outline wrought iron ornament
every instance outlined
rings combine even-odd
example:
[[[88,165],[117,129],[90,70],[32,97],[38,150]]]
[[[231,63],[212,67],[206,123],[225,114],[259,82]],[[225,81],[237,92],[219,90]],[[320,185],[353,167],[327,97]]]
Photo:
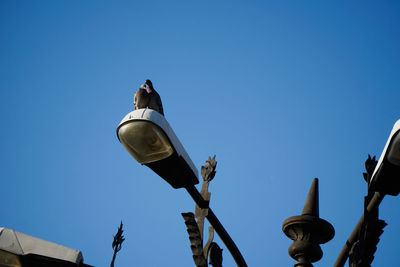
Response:
[[[365,162],[365,168],[367,172],[363,174],[364,179],[367,183],[369,185],[374,171],[377,164],[376,156],[373,156],[372,159],[369,153],[366,161]]]
[[[121,250],[122,246],[122,244],[125,239],[123,235],[123,224],[121,220],[121,222],[116,235],[114,236],[113,237],[112,247],[114,251],[113,257],[111,262],[110,267],[114,267],[114,264],[117,253]]]
[[[222,267],[222,249],[214,242],[212,242],[214,237],[214,229],[211,225],[208,229],[209,234],[207,243],[203,246],[204,234],[203,236],[204,228],[204,222],[205,218],[208,214],[209,210],[208,208],[201,208],[196,204],[195,210],[195,214],[191,213],[182,213],[182,217],[184,218],[188,233],[195,264],[198,267],[208,267],[207,260],[209,258],[209,264],[215,267]],[[211,194],[208,190],[210,181],[215,177],[216,171],[215,171],[217,163],[214,154],[213,158],[209,157],[204,166],[201,167],[201,174],[203,178],[202,188],[200,194],[206,202],[210,201]]]
[[[291,257],[298,261],[294,266],[296,267],[313,267],[312,262],[319,261],[322,257],[323,253],[319,244],[323,244],[331,240],[334,236],[335,231],[332,225],[328,222],[320,218],[319,217],[319,203],[318,180],[316,177],[312,184],[305,204],[301,215],[288,218],[283,222],[282,229],[287,236],[295,242],[289,247],[289,253]]]
[[[383,232],[383,228],[387,225],[385,221],[379,219],[379,206],[369,212],[367,208],[373,197],[375,193],[370,189],[370,182],[377,163],[375,156],[371,157],[368,153],[368,157],[365,164],[366,173],[363,173],[364,180],[367,182],[368,186],[367,191],[367,195],[364,199],[364,214],[363,221],[358,234],[358,240],[352,244],[351,248],[349,252],[349,267],[370,267],[374,259],[374,255],[377,249],[377,245]]]
[[[205,256],[204,256],[202,240],[200,231],[195,219],[194,214],[191,212],[187,213],[182,213],[182,217],[184,218],[187,229],[191,246],[190,246],[192,251],[193,257],[194,262],[197,267],[207,267],[207,264]]]

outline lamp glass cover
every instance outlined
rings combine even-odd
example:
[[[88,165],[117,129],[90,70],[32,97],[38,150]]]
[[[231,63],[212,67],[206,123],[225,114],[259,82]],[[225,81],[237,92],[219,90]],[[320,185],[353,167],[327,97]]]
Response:
[[[397,133],[394,137],[388,150],[387,160],[391,163],[395,165],[400,166],[400,132],[397,132]]]
[[[22,267],[22,266],[18,257],[18,256],[12,253],[10,253],[6,251],[0,250],[0,266],[15,267]]]
[[[161,128],[150,122],[137,120],[135,121],[131,121],[121,126],[118,132],[119,138],[121,142],[128,151],[139,163],[144,164],[161,160],[173,155],[174,150],[168,138]]]

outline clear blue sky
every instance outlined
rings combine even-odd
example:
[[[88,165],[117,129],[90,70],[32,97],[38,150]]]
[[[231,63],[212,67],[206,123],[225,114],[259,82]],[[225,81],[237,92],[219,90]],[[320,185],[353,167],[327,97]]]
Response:
[[[322,246],[325,256],[315,266],[331,266],[361,215],[366,187],[362,174],[367,153],[379,156],[395,121],[400,118],[400,4],[396,1],[255,1],[2,1],[0,6],[0,109],[2,120],[0,165],[1,189],[0,225],[83,251],[86,264],[108,266],[112,256],[111,243],[120,221],[124,222],[126,240],[116,262],[116,266],[194,266],[184,223],[180,213],[194,210],[194,203],[183,189],[175,190],[149,169],[137,163],[117,140],[115,130],[122,117],[133,109],[133,94],[145,79],[151,79],[162,98],[166,117],[199,169],[209,155],[217,154],[217,174],[209,189],[212,193],[211,206],[238,246],[250,266],[293,266],[294,262],[286,252],[291,243],[281,231],[282,222],[288,217],[300,214],[313,177],[320,178],[320,215],[335,226],[336,238]],[[400,197],[387,197],[381,205],[380,216],[388,223],[376,253],[375,266],[396,266],[398,262],[400,227]],[[224,246],[224,267],[235,266],[227,250]]]

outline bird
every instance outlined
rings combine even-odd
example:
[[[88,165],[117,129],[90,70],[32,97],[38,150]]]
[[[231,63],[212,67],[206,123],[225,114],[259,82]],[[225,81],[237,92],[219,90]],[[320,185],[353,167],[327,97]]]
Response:
[[[158,111],[160,114],[164,115],[163,107],[162,102],[160,96],[156,91],[153,86],[152,82],[148,79],[146,81],[145,79],[146,90],[148,94],[149,98],[148,108],[151,109]]]
[[[144,84],[142,85],[141,85],[139,89],[134,95],[134,105],[135,109],[142,109],[147,107],[149,102],[150,97],[149,96],[146,89],[146,85]]]
[[[134,98],[134,105],[135,109],[139,109],[148,108],[156,111],[163,115],[164,115],[163,107],[162,104],[161,99],[159,95],[154,88],[151,81],[147,79],[144,84],[142,84],[137,92],[135,93]]]

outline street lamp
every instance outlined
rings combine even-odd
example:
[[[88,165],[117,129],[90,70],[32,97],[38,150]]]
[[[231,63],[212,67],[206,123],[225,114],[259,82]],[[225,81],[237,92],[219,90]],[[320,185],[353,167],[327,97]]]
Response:
[[[381,156],[373,172],[370,177],[368,192],[372,194],[370,199],[365,204],[364,212],[358,222],[356,226],[343,247],[333,267],[343,267],[349,255],[349,253],[352,247],[358,239],[362,228],[369,214],[376,213],[383,199],[386,194],[397,196],[400,191],[400,119],[394,125]]]
[[[127,114],[120,123],[117,129],[117,135],[120,141],[131,155],[140,163],[150,168],[175,188],[180,188],[199,183],[198,176],[198,171],[164,116],[152,109],[139,109]]]
[[[395,124],[392,130],[385,147],[380,158],[372,176],[371,181],[371,189],[377,192],[382,192],[380,193],[396,196],[400,193],[400,119]]]
[[[136,110],[127,114],[117,128],[117,135],[119,140],[133,157],[140,163],[150,168],[175,188],[185,188],[194,200],[199,208],[205,210],[206,217],[228,249],[239,267],[247,266],[246,262],[235,244],[209,206],[209,202],[194,186],[199,183],[198,171],[164,116],[154,110],[146,108]],[[394,126],[381,156],[375,168],[367,168],[368,195],[365,202],[364,213],[347,241],[334,265],[336,267],[342,267],[347,260],[350,250],[358,239],[362,229],[368,221],[370,214],[377,214],[377,209],[386,194],[397,196],[400,192],[400,119]],[[311,262],[319,260],[322,254],[319,244],[324,243],[331,239],[334,234],[333,226],[318,217],[318,182],[315,178],[306,205],[301,216],[290,217],[283,223],[283,232],[295,241],[290,250],[290,255],[299,261],[295,266],[312,266]]]
[[[198,171],[164,116],[152,109],[144,108],[146,109],[137,109],[127,114],[123,119],[117,128],[117,137],[131,155],[140,163],[150,168],[166,181],[174,188],[185,188],[191,196],[200,209],[207,210],[206,217],[227,248],[230,252],[238,266],[243,267],[248,266],[236,245],[209,206],[209,201],[204,199],[194,185],[199,183],[198,176]]]

